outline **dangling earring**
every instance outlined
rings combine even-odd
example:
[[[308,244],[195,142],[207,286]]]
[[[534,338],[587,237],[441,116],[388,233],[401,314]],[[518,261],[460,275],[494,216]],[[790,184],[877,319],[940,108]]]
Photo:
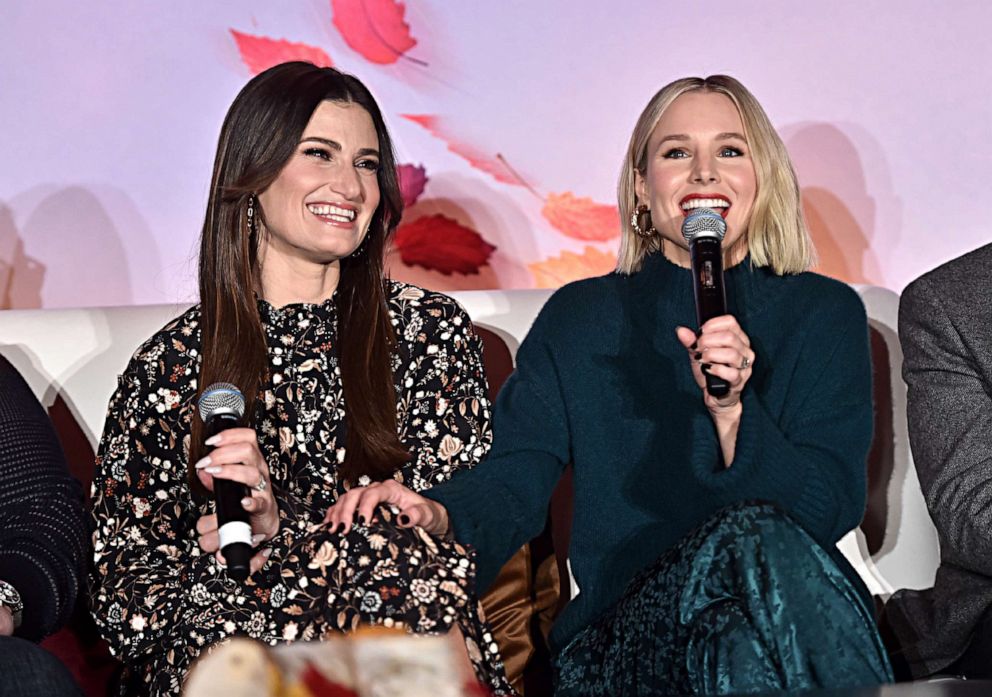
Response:
[[[250,194],[248,201],[246,213],[248,230],[250,235],[256,233],[255,226],[255,194]]]
[[[644,239],[651,239],[657,236],[657,231],[652,223],[650,215],[650,210],[647,206],[642,204],[636,207],[631,216],[630,223],[632,229],[638,236]]]
[[[359,257],[364,253],[369,236],[370,235],[371,223],[370,223],[366,230],[361,242],[354,252],[352,252],[349,256],[350,259],[355,259]]]

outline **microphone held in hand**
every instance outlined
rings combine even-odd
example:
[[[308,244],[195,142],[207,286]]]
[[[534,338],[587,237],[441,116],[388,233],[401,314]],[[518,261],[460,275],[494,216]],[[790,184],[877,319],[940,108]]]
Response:
[[[720,214],[709,208],[697,208],[689,213],[682,225],[682,233],[689,245],[697,319],[699,329],[708,320],[727,313],[727,307],[723,273],[722,241],[726,232],[726,223]],[[707,392],[718,399],[729,393],[729,382],[711,374],[704,368]]]
[[[248,577],[252,551],[251,540],[252,536],[248,513],[241,504],[242,499],[251,495],[248,487],[242,483],[224,479],[214,478],[214,489],[220,550],[226,562],[228,574],[237,581],[244,581]],[[207,439],[225,430],[240,427],[245,408],[245,398],[238,388],[228,383],[214,383],[204,391],[198,401],[198,411],[205,425],[204,433]]]

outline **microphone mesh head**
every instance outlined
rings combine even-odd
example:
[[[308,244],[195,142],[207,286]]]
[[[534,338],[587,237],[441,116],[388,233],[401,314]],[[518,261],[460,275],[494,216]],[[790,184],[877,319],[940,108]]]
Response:
[[[686,240],[691,242],[697,237],[715,237],[722,241],[727,229],[726,223],[720,214],[710,208],[697,208],[690,212],[683,222],[682,227],[682,233]]]
[[[229,383],[214,383],[204,390],[198,401],[198,410],[201,418],[205,423],[211,416],[222,413],[232,413],[239,419],[243,416],[245,408],[245,398],[238,388]]]

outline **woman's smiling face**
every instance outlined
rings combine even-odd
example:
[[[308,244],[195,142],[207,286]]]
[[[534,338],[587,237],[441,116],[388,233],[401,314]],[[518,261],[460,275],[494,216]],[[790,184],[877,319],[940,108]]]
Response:
[[[324,101],[315,110],[294,153],[273,183],[259,197],[267,233],[261,241],[266,248],[260,257],[275,254],[321,264],[333,263],[351,254],[361,244],[380,199],[377,175],[380,160],[378,138],[369,112],[357,104]]]
[[[650,207],[652,223],[668,244],[664,245],[665,256],[679,265],[689,266],[688,246],[681,232],[682,221],[693,208],[710,207],[722,214],[728,225],[723,249],[729,249],[746,234],[757,189],[755,170],[741,117],[732,100],[722,93],[696,89],[681,95],[666,109],[648,141],[645,170],[635,174],[638,204]],[[741,259],[747,250],[745,241],[739,248]]]

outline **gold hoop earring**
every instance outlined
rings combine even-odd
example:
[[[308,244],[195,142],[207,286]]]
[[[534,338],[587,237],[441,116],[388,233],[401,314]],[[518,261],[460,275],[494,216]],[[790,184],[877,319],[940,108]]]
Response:
[[[647,206],[642,204],[636,207],[631,216],[630,223],[632,230],[640,237],[644,239],[651,239],[657,236],[657,231],[652,223],[650,215],[650,210]]]

